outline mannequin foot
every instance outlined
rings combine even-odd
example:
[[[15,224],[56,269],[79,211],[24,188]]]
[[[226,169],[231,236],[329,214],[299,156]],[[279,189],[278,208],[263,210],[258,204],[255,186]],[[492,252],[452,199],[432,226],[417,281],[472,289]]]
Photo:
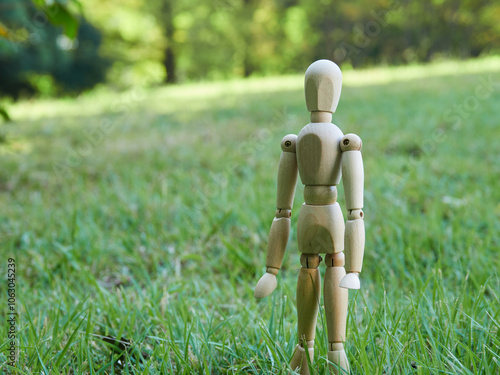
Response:
[[[350,373],[349,365],[345,351],[342,343],[332,343],[330,347],[334,350],[328,351],[329,366],[331,374],[340,375],[345,375]]]
[[[298,344],[295,349],[294,353],[290,362],[290,368],[295,371],[300,373],[302,375],[310,375],[306,354],[306,350]],[[313,347],[314,341],[307,342],[308,348],[307,353],[308,351],[310,361],[312,364],[314,356],[314,349]]]

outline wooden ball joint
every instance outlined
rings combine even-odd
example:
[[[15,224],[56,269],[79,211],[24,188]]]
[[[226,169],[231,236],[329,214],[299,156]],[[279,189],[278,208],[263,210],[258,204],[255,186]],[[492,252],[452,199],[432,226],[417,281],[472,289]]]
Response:
[[[331,120],[339,102],[343,77],[338,66],[329,60],[319,60],[310,65],[305,74],[305,96],[307,108],[311,115],[311,121],[296,135],[286,135],[281,142],[282,151],[278,168],[276,213],[270,229],[266,262],[266,272],[258,282],[254,294],[256,298],[263,298],[272,293],[277,285],[277,275],[281,267],[290,232],[291,214],[298,174],[304,186],[304,202],[298,215],[297,236],[301,267],[298,278],[297,288],[298,342],[291,359],[289,367],[303,374],[309,374],[308,360],[313,361],[315,333],[319,302],[318,298],[321,282],[319,267],[324,255],[326,267],[323,290],[328,334],[328,355],[329,367],[334,374],[349,374],[349,365],[344,348],[348,303],[348,289],[360,289],[359,273],[362,269],[365,241],[363,203],[364,172],[361,152],[362,144],[361,138],[354,134],[344,134]],[[337,198],[337,187],[342,177],[348,216],[345,223]]]

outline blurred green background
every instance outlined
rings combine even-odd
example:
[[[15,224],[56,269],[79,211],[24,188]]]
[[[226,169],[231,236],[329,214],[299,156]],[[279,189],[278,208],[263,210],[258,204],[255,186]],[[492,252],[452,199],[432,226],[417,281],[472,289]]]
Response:
[[[51,95],[79,92],[100,83],[106,83],[120,89],[163,82],[177,82],[302,72],[312,61],[321,58],[335,60],[343,69],[378,64],[404,64],[429,61],[441,58],[469,58],[500,51],[500,4],[495,1],[426,0],[416,1],[360,0],[356,1],[244,0],[150,0],[85,0],[0,0],[0,94],[12,96],[40,94]]]

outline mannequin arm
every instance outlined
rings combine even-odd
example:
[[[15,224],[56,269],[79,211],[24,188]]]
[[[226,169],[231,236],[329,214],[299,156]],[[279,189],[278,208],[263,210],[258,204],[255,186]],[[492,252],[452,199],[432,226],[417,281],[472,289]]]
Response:
[[[290,219],[297,179],[297,174],[298,170],[296,156],[296,135],[286,135],[281,142],[282,152],[279,163],[278,176],[277,200],[275,217],[271,226],[268,244],[266,263],[266,274],[259,280],[254,293],[255,298],[263,298],[273,292],[277,285],[276,276],[281,267],[289,236],[291,223]]]
[[[361,272],[364,253],[365,240],[364,215],[362,210],[363,206],[363,193],[364,177],[363,164],[361,152],[362,143],[360,138],[356,135],[352,134],[347,134],[341,139],[343,181],[348,215],[345,232],[345,240],[346,268],[347,274],[340,282],[341,287],[349,289],[360,289],[359,273]]]

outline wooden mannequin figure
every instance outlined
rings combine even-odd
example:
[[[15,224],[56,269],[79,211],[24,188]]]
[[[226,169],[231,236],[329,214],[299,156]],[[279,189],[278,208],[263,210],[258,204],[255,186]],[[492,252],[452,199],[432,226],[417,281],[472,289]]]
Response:
[[[286,135],[281,142],[282,152],[279,163],[276,213],[270,231],[266,263],[267,269],[255,288],[255,298],[263,298],[273,292],[277,285],[276,275],[281,267],[290,232],[291,214],[298,172],[304,185],[304,203],[300,210],[297,227],[297,236],[301,267],[297,287],[298,343],[289,365],[294,370],[300,369],[300,374],[310,374],[306,353],[313,362],[315,331],[319,305],[320,281],[319,265],[322,260],[321,254],[325,254],[326,270],[324,284],[324,300],[328,334],[328,357],[330,369],[336,374],[349,374],[349,365],[344,349],[347,315],[348,289],[360,289],[359,273],[362,267],[365,238],[363,216],[363,191],[364,177],[360,138],[353,134],[344,135],[338,127],[331,123],[332,115],[336,110],[341,93],[342,75],[338,65],[328,60],[319,60],[310,65],[305,74],[305,95],[307,108],[311,115],[311,122],[302,129],[298,135]],[[342,174],[348,218],[345,226],[342,211],[337,201],[337,190]],[[344,245],[346,255],[344,268]]]

